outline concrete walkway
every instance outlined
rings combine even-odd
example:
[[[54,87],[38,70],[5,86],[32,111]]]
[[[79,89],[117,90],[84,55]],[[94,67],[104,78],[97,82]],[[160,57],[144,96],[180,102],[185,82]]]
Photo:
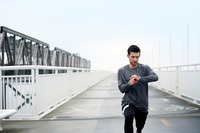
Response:
[[[3,121],[2,126],[4,130],[0,133],[123,133],[123,127],[124,119],[121,110],[121,105],[120,105],[123,94],[120,93],[117,87],[117,81],[116,74],[113,74],[99,83],[92,87],[87,90],[54,111],[44,117],[40,120],[34,121]],[[148,117],[143,133],[200,133],[200,107],[172,96],[156,89],[149,87],[149,96],[150,100],[149,113]]]

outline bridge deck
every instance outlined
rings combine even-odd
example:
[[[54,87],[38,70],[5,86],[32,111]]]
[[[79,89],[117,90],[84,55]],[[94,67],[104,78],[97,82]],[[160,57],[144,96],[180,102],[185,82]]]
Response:
[[[13,133],[17,132],[24,133],[46,133],[44,132],[53,133],[123,133],[123,127],[124,119],[121,110],[120,102],[123,94],[120,93],[117,87],[117,82],[116,75],[112,75],[107,78],[101,82],[82,93],[65,104],[49,114],[44,117],[40,120],[32,121],[3,121],[2,124],[3,129],[2,133]],[[158,90],[150,87],[149,92],[150,104],[149,109],[149,113],[148,117],[143,133],[153,133],[157,132],[162,133],[200,133],[200,107],[180,99],[178,99],[168,94]]]

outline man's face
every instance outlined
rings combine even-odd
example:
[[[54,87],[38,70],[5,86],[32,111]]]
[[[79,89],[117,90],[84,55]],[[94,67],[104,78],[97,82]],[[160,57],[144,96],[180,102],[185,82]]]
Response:
[[[138,63],[140,55],[140,53],[139,52],[135,53],[137,52],[130,52],[130,56],[128,53],[127,57],[129,58],[130,64],[131,66],[136,67]]]

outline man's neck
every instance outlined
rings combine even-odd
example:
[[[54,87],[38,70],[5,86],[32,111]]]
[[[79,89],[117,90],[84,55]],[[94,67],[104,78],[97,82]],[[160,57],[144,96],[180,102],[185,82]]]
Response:
[[[132,65],[130,62],[129,67],[131,68],[135,68],[139,65],[138,64],[136,65]]]

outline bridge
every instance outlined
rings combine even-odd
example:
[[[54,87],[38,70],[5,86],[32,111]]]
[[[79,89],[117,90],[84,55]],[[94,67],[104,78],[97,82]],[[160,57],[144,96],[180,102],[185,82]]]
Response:
[[[2,133],[22,132],[27,133],[45,132],[56,133],[72,132],[91,133],[102,133],[109,132],[122,133],[124,119],[121,110],[121,99],[123,94],[119,92],[117,85],[117,74],[106,71],[94,70],[90,68],[90,61],[58,48],[53,49],[59,54],[50,54],[49,45],[43,42],[2,26],[0,34],[1,57],[0,78],[1,87],[0,92],[1,100],[0,105],[0,109],[16,109],[17,113],[5,119],[1,120],[1,124],[3,128]],[[199,88],[200,84],[199,80],[200,74],[200,64],[192,64],[187,65],[153,68],[159,77],[159,81],[154,83],[149,83],[149,115],[143,133],[152,133],[156,132],[163,133],[169,132],[172,133],[199,133],[200,129],[200,92]],[[36,45],[37,52],[33,54],[31,48]],[[49,52],[44,52],[45,47]]]

